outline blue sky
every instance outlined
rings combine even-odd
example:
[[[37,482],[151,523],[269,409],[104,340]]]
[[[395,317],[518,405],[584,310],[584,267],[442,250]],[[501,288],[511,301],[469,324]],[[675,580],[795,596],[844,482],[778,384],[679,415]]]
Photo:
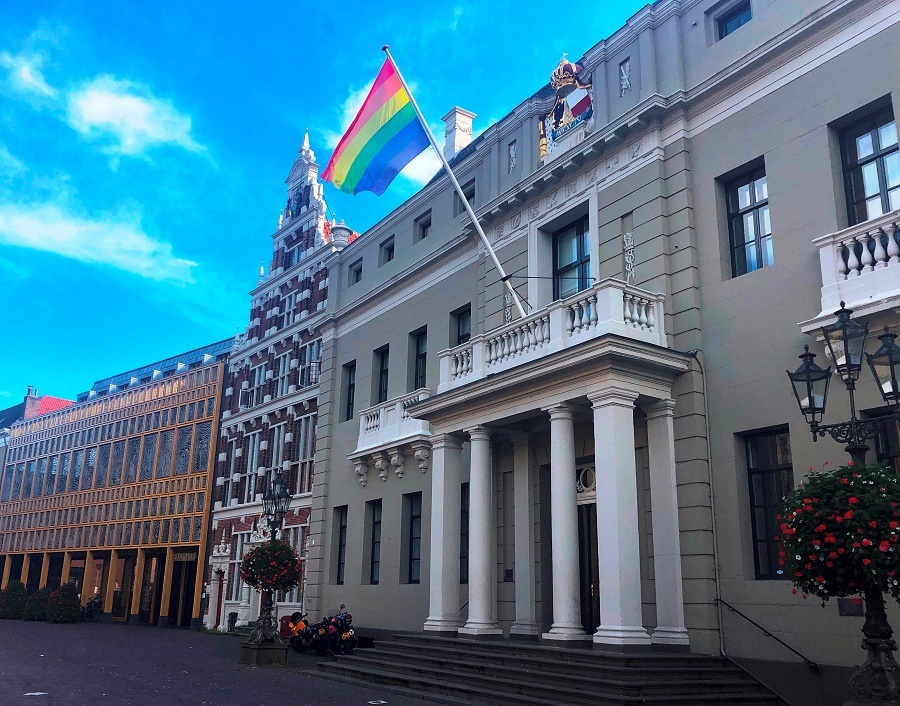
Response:
[[[440,117],[455,104],[477,113],[476,132],[500,118],[545,83],[563,51],[573,59],[616,30],[645,3],[627,2],[550,6],[540,2],[435,3],[174,2],[73,1],[12,2],[0,3],[0,309],[6,313],[0,360],[0,408],[19,402],[29,383],[49,395],[73,398],[98,379],[230,336],[247,325],[250,289],[255,286],[260,262],[270,263],[272,234],[285,199],[284,182],[306,129],[322,169],[383,60],[381,46],[387,42],[431,125],[441,125]],[[331,211],[358,231],[365,230],[418,190],[438,168],[436,156],[426,153],[411,164],[383,196],[347,196],[326,185],[325,197]]]

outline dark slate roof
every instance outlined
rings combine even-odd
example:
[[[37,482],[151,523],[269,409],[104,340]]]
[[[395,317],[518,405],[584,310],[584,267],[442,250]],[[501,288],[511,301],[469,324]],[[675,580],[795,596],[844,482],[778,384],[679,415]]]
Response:
[[[90,391],[98,393],[107,393],[111,384],[121,389],[128,387],[132,378],[142,381],[152,378],[154,371],[159,371],[164,376],[178,371],[179,365],[188,366],[206,363],[227,356],[230,352],[234,343],[234,338],[229,338],[159,361],[103,379],[96,381],[89,391],[78,395],[78,401],[82,402],[88,400]]]
[[[24,415],[25,407],[24,401],[5,409],[0,409],[0,429],[10,427],[16,422],[22,419]]]

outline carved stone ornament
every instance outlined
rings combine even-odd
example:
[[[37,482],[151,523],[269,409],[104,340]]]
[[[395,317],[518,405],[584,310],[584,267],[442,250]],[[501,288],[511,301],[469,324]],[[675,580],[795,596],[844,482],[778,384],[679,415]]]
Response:
[[[428,461],[430,457],[430,450],[424,447],[416,450],[414,456],[417,460],[419,469],[424,473],[428,471]]]
[[[390,457],[390,463],[393,467],[398,478],[402,478],[404,473],[404,467],[405,457],[400,451],[392,451]]]
[[[635,262],[635,256],[634,237],[632,232],[627,232],[623,234],[624,259],[625,263],[625,277],[626,283],[635,283],[636,279]]]
[[[368,467],[365,463],[360,462],[354,465],[354,471],[356,475],[361,486],[364,487],[367,485]]]
[[[622,61],[619,66],[620,97],[624,97],[627,91],[631,89],[632,86],[631,81],[631,72],[630,57]]]
[[[374,465],[379,477],[382,481],[386,482],[388,477],[388,471],[390,463],[389,458],[385,455],[381,455],[375,459]]]
[[[511,222],[512,226],[510,226],[514,229],[520,228],[521,223],[521,213],[516,213],[513,217]]]

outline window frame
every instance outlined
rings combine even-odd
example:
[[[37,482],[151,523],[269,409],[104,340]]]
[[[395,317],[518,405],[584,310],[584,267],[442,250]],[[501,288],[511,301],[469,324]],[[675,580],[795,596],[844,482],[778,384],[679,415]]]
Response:
[[[370,528],[369,563],[369,584],[377,586],[380,582],[380,556],[383,507],[381,499],[369,501]]]
[[[573,295],[586,290],[591,286],[590,235],[590,228],[589,215],[584,215],[553,232],[551,237],[552,259],[553,301],[560,300],[560,279],[570,279],[562,276],[574,270],[578,282],[576,292],[568,293],[566,297]],[[579,253],[575,261],[560,268],[558,253],[559,239],[573,228],[576,232],[579,246]],[[579,232],[579,228],[583,226],[583,231]]]
[[[335,508],[336,538],[336,566],[335,583],[338,585],[344,585],[346,576],[347,523],[348,515],[348,506],[344,505]]]
[[[774,264],[774,246],[768,188],[768,179],[764,163],[762,163],[744,170],[724,183],[726,216],[728,228],[732,278],[734,278],[757,271]],[[756,267],[748,269],[745,257],[744,270],[739,272],[737,255],[739,249],[744,249],[749,243],[743,240],[739,243],[737,238],[735,224],[743,219],[748,214],[752,214],[754,233],[754,247],[756,258]],[[750,185],[750,202],[747,207],[741,208],[737,196],[739,188]],[[769,233],[764,236],[761,231],[762,220],[761,213],[765,209],[768,214]],[[769,238],[772,255],[770,263],[765,262],[763,240]],[[765,197],[757,200],[757,190],[755,184],[765,178]]]
[[[407,550],[406,583],[411,584],[421,584],[421,561],[422,555],[421,551],[422,529],[422,492],[408,494],[404,495],[407,505],[407,524],[406,528],[407,536],[406,546]]]
[[[344,415],[343,421],[349,421],[353,419],[355,415],[356,368],[357,367],[355,360],[343,366],[346,382],[345,384]]]
[[[754,574],[755,580],[784,580],[788,578],[778,564],[780,541],[773,538],[778,536],[779,524],[776,518],[781,513],[780,498],[766,498],[767,490],[773,490],[775,496],[783,496],[794,487],[794,476],[789,427],[784,426],[753,433],[743,434],[743,440],[748,488],[748,502],[753,548]],[[787,438],[787,451],[790,458],[787,464],[777,465],[770,467],[754,467],[752,445],[756,441],[769,438],[776,444],[779,435]],[[762,510],[764,521],[769,530],[767,536],[761,538],[757,518],[757,510]],[[760,544],[766,544],[768,572],[761,571]],[[760,486],[764,497],[757,503],[755,476],[762,476]],[[773,475],[771,489],[766,475]],[[782,487],[778,489],[779,481]],[[783,475],[779,480],[778,474]]]
[[[752,4],[750,0],[744,0],[743,2],[739,2],[728,8],[715,17],[714,21],[715,23],[716,41],[719,41],[729,36],[753,19]],[[741,19],[745,12],[748,16],[735,26],[728,30],[726,25],[731,21],[737,19]]]
[[[890,196],[892,191],[900,192],[900,185],[890,188],[887,183],[886,158],[895,153],[900,152],[900,139],[885,149],[880,144],[880,129],[894,123],[895,135],[897,131],[897,122],[891,105],[871,112],[841,129],[839,135],[843,180],[848,212],[848,226],[854,226],[893,211]],[[866,219],[858,220],[858,205],[867,205],[875,196],[866,197],[864,187],[862,201],[856,202],[854,198],[854,173],[858,172],[861,179],[864,167],[875,162],[882,213],[869,217],[866,207]],[[857,156],[854,162],[850,160],[850,145],[866,133],[872,138],[873,153],[861,160]],[[860,132],[860,128],[865,126],[869,129]]]
[[[361,258],[348,265],[348,287],[361,282],[363,274],[363,261]]]
[[[464,195],[474,210],[476,195],[476,180],[473,178],[461,186]],[[453,217],[456,218],[466,213],[463,202],[458,193],[454,189],[454,194]]]
[[[379,267],[383,266],[394,260],[395,256],[395,237],[392,235],[379,245]]]
[[[380,404],[388,401],[389,389],[389,372],[390,358],[389,347],[386,346],[375,351],[375,355],[377,363],[377,371],[376,404]]]
[[[431,234],[432,220],[432,213],[430,209],[415,219],[415,238],[416,242],[423,240]]]
[[[419,389],[427,387],[427,328],[413,334],[413,391]]]
[[[454,347],[471,341],[471,305],[467,305],[453,313],[455,332],[455,340]],[[463,332],[462,325],[464,321],[467,322],[467,331]]]

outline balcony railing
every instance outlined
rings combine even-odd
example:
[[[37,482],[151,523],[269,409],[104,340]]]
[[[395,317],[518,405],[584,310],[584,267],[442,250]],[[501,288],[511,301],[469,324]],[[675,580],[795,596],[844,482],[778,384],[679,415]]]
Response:
[[[430,437],[430,426],[428,422],[410,417],[407,409],[414,404],[430,397],[431,393],[426,387],[361,411],[360,416],[360,428],[355,455],[390,446]]]
[[[473,338],[467,343],[439,353],[440,371],[439,393],[473,382],[482,378],[544,357],[582,342],[608,334],[614,334],[666,347],[664,320],[664,296],[634,287],[615,279],[606,279],[577,294],[556,302],[530,315]]]
[[[831,318],[834,311],[840,307],[840,302],[844,301],[848,308],[875,311],[885,308],[900,296],[900,210],[895,210],[883,216],[813,240],[819,252],[822,279],[821,302],[821,313],[809,326],[814,328],[820,326],[819,319],[823,317]]]

